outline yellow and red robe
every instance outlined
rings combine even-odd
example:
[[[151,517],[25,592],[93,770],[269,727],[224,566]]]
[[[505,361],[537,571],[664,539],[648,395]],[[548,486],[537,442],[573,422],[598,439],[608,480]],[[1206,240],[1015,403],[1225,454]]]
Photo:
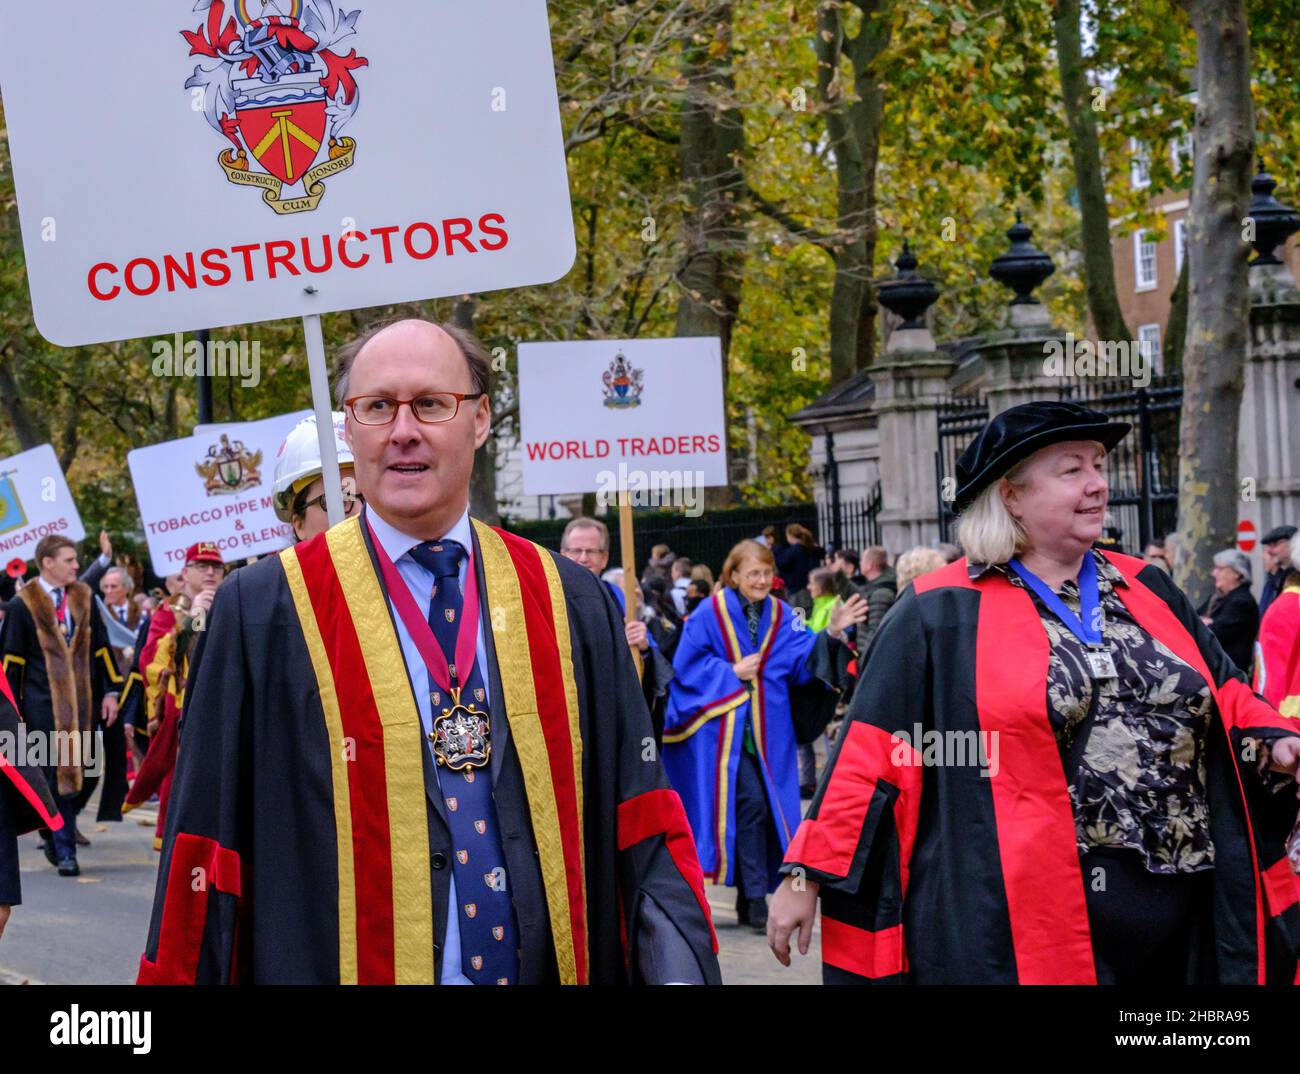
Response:
[[[149,723],[149,747],[136,778],[126,796],[123,811],[128,812],[146,803],[156,793],[159,801],[154,850],[161,849],[179,743],[179,730],[184,704],[184,692],[189,670],[188,654],[180,654],[177,646],[183,626],[176,613],[174,599],[160,605],[153,615],[139,661],[143,708],[140,718]]]
[[[142,983],[432,983],[441,978],[447,865],[436,843],[440,795],[393,620],[367,532],[356,517],[301,545],[230,576],[218,594],[209,621],[203,657],[190,688],[154,912],[139,976]],[[524,540],[475,523],[475,558],[486,638],[494,746],[502,755],[493,785],[521,933],[521,983],[611,983],[642,978],[653,931],[642,926],[651,910],[677,928],[704,980],[718,980],[714,941],[695,851],[680,803],[661,774],[650,725],[617,612],[592,574]]]

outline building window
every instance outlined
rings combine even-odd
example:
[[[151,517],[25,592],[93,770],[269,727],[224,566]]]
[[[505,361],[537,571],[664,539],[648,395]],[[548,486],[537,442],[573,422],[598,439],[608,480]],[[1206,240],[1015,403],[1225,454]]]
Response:
[[[1170,146],[1172,168],[1175,173],[1180,173],[1185,168],[1192,169],[1194,164],[1193,157],[1193,134],[1189,132],[1172,140]]]
[[[1184,259],[1186,255],[1186,218],[1175,220],[1173,227],[1175,266],[1176,275],[1181,273]]]
[[[1147,240],[1147,230],[1141,229],[1134,233],[1135,265],[1135,275],[1136,283],[1135,290],[1142,291],[1154,289],[1157,285],[1156,254],[1156,243]]]
[[[1139,326],[1139,343],[1145,366],[1158,375],[1162,372],[1161,329],[1159,323],[1153,323]]]
[[[1131,177],[1132,185],[1136,190],[1150,186],[1150,178],[1149,169],[1150,163],[1147,148],[1136,139],[1131,139]]]

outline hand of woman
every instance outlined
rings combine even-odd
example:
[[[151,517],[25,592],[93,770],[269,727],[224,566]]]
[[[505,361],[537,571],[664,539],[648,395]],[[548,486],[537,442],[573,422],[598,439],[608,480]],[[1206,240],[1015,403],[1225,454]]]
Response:
[[[854,594],[845,602],[836,604],[831,613],[828,628],[830,634],[837,638],[847,626],[860,624],[868,618],[868,603],[858,594]]]
[[[750,654],[732,665],[733,671],[741,681],[752,681],[756,676],[759,670],[760,654]]]
[[[1300,736],[1289,736],[1276,740],[1271,744],[1270,751],[1272,766],[1276,771],[1290,773],[1299,785],[1300,783]],[[1297,797],[1300,797],[1300,786],[1297,786]]]
[[[0,937],[3,937],[4,932],[11,913],[11,906],[0,904]]]
[[[786,876],[773,897],[768,916],[767,933],[770,948],[777,959],[783,966],[790,966],[790,936],[798,929],[798,949],[801,955],[808,955],[817,906],[818,884],[801,879],[802,890],[795,890],[795,876]]]

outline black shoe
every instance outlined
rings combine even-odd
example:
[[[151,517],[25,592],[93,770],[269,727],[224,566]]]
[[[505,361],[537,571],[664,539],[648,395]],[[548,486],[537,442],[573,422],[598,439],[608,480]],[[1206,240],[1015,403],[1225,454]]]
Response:
[[[53,867],[59,864],[52,836],[51,836],[42,843],[42,850],[47,860]]]
[[[749,899],[746,914],[746,924],[755,931],[761,933],[766,933],[768,914],[766,898]]]
[[[800,786],[800,795],[801,799],[810,799],[814,796],[816,789],[815,785],[809,784],[811,785]]]
[[[749,925],[749,902],[738,892],[736,900],[736,907],[737,921],[738,925],[743,926]]]
[[[74,858],[59,860],[57,867],[59,876],[74,877],[81,875],[78,863]]]

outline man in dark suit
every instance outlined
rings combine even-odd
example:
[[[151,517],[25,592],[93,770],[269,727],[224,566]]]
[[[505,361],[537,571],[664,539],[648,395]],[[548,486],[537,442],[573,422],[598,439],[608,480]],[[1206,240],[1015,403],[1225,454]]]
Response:
[[[231,576],[215,597],[199,669],[189,686],[155,906],[140,975],[143,983],[513,983],[718,982],[716,947],[686,815],[663,775],[617,607],[594,576],[563,558],[469,518],[467,493],[476,450],[489,437],[488,357],[471,335],[421,321],[403,321],[365,337],[342,355],[336,383],[365,512]],[[194,869],[209,880],[196,891]]]
[[[1261,618],[1272,602],[1280,593],[1285,580],[1293,568],[1292,545],[1297,529],[1294,525],[1280,525],[1265,533],[1260,543],[1263,551],[1266,575],[1259,602],[1259,613]]]
[[[79,876],[75,836],[76,819],[98,776],[87,774],[99,764],[96,731],[116,720],[120,682],[103,622],[89,586],[77,581],[78,561],[74,544],[65,537],[55,535],[42,538],[34,552],[40,574],[19,591],[8,604],[0,643],[0,658],[31,732],[44,738],[46,779],[53,791],[64,825],[46,840],[46,855],[62,876]]]

